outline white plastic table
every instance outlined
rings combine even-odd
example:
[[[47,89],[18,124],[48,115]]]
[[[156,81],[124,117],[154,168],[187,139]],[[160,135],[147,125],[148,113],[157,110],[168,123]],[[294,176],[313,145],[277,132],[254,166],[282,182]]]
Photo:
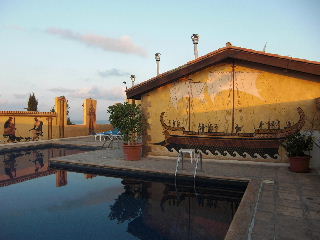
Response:
[[[104,137],[107,135],[99,133],[94,135],[95,137],[95,139],[96,141],[98,136],[99,138],[99,140],[102,141],[102,137],[106,138]]]

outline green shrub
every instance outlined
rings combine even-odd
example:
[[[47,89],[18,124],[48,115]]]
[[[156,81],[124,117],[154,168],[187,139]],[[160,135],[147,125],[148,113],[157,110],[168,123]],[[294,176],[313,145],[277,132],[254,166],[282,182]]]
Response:
[[[129,144],[136,144],[142,135],[143,130],[144,126],[144,119],[142,110],[140,105],[130,104],[126,102],[124,103],[119,103],[108,107],[107,111],[110,115],[109,120],[113,127],[119,129],[123,135],[124,139],[124,142],[127,142]]]
[[[313,143],[311,135],[308,135],[302,134],[299,132],[286,138],[285,142],[282,144],[286,150],[287,152],[289,157],[301,156],[305,156],[306,155],[305,152],[307,151],[311,151],[313,146]]]

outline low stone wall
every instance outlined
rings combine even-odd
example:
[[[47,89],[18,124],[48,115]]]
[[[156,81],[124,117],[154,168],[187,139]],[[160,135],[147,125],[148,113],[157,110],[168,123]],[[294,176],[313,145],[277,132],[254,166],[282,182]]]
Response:
[[[96,124],[96,127],[95,132],[98,133],[108,131],[113,129],[113,126],[110,124]]]
[[[86,125],[82,125],[83,124],[79,125],[69,125],[65,126],[65,132],[64,130],[65,137],[69,137],[84,136],[88,135],[88,127]]]
[[[65,137],[72,137],[81,136],[85,136],[89,135],[89,133],[88,126],[87,126],[83,124],[78,124],[80,125],[69,125],[65,126]],[[97,133],[111,130],[112,129],[112,125],[110,124],[96,124],[95,131]]]

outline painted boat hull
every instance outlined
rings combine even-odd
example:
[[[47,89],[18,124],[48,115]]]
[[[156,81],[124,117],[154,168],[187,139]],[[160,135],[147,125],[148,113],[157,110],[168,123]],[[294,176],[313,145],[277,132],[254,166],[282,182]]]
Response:
[[[210,136],[206,137],[202,136],[187,136],[175,135],[171,135],[165,139],[168,144],[176,144],[187,145],[196,147],[203,146],[228,147],[232,147],[253,148],[279,148],[281,142],[285,139],[260,139],[252,138],[230,137],[231,138],[223,137],[214,137]]]
[[[279,157],[278,153],[279,147],[284,140],[289,136],[301,130],[305,123],[305,115],[302,109],[298,106],[297,110],[300,117],[298,122],[290,127],[283,129],[273,129],[257,130],[253,133],[240,133],[236,135],[226,134],[220,133],[196,134],[190,131],[187,131],[182,127],[177,128],[166,125],[163,118],[164,113],[161,113],[160,120],[165,138],[163,145],[170,151],[174,150],[178,152],[180,148],[192,148],[198,151],[200,150],[207,155],[209,151],[212,155],[220,155],[227,156],[228,154],[234,157],[238,156],[245,157],[249,156],[255,158],[259,157],[266,158],[273,158],[275,159]]]

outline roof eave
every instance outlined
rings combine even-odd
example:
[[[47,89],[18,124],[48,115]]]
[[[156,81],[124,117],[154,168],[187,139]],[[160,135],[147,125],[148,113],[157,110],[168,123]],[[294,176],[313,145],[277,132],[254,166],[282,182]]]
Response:
[[[172,82],[178,79],[194,73],[230,58],[232,59],[241,60],[275,67],[290,70],[316,75],[320,76],[320,64],[309,62],[301,61],[287,57],[276,56],[269,54],[264,54],[239,48],[230,47],[230,48],[219,49],[216,53],[208,57],[200,57],[199,61],[195,60],[188,63],[175,71],[170,72],[162,74],[158,77],[156,77],[127,90],[127,98],[139,100],[142,95],[155,89],[162,86]]]
[[[157,88],[172,82],[178,79],[194,73],[200,70],[208,67],[219,62],[227,59],[229,54],[226,50],[225,52],[222,53],[217,55],[214,55],[210,57],[186,66],[182,68],[164,75],[160,75],[160,76],[145,84],[135,88],[128,89],[126,93],[127,93],[127,98],[130,98],[138,100],[141,99],[142,95]]]

